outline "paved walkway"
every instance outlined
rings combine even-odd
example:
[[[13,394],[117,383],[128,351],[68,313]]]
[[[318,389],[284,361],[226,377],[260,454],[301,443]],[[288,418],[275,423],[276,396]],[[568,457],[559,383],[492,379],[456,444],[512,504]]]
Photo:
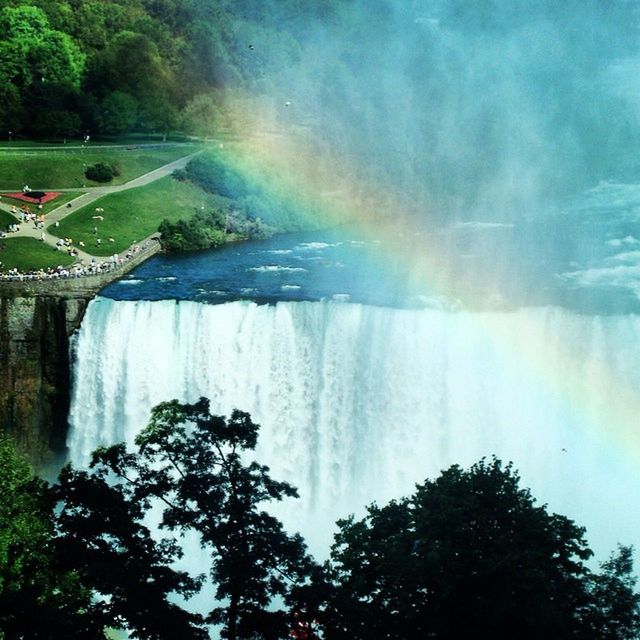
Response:
[[[202,152],[198,151],[160,167],[121,185],[90,187],[85,188],[85,193],[71,201],[72,206],[68,207],[66,203],[50,211],[45,218],[47,227],[58,222],[75,211],[109,194],[147,185],[169,175],[174,171],[185,167],[190,159]],[[42,240],[43,230],[35,228],[34,223],[21,223],[20,231],[8,234],[4,239],[9,240],[19,237],[29,237]],[[54,248],[59,238],[50,234],[44,229],[44,242]],[[94,256],[74,245],[78,252],[78,258],[86,262],[90,262]],[[42,191],[56,191],[61,192],[78,191],[78,188],[58,189],[51,188]],[[0,208],[11,213],[11,206],[0,202]],[[95,256],[99,260],[105,260],[109,258],[102,256]],[[121,255],[126,254],[128,250],[124,250]]]
[[[106,149],[111,150],[130,150],[167,148],[185,146],[193,146],[195,142],[159,142],[143,143],[101,144],[93,144],[85,145],[76,143],[74,144],[42,145],[22,146],[4,142],[0,146],[0,151],[4,152],[26,152],[36,154],[55,153],[78,150],[92,152],[99,152]]]

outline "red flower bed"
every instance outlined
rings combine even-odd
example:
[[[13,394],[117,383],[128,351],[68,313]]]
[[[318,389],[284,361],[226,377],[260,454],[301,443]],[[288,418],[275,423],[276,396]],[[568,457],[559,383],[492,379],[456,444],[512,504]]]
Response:
[[[5,196],[32,204],[46,203],[51,201],[58,197],[62,193],[58,192],[46,192],[40,197],[34,197],[30,194],[38,193],[38,194],[42,192],[31,192],[27,193],[18,192],[14,193],[5,193],[1,195]]]

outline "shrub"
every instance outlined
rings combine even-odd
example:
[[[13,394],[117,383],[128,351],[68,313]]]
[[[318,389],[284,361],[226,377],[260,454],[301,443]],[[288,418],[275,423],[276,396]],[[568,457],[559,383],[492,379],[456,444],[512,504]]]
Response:
[[[109,182],[115,177],[120,175],[120,170],[118,166],[114,164],[110,164],[103,162],[99,162],[86,168],[85,173],[86,178],[96,182],[104,183]]]
[[[179,169],[175,169],[172,174],[174,178],[180,182],[185,182],[188,180],[188,176],[187,171],[183,168]]]

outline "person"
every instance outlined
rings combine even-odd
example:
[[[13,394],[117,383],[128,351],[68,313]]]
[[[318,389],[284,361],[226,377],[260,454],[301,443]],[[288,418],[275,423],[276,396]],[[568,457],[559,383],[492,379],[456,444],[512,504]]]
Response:
[[[45,240],[45,233],[46,232],[42,231],[41,236],[41,238],[40,238],[43,243]]]

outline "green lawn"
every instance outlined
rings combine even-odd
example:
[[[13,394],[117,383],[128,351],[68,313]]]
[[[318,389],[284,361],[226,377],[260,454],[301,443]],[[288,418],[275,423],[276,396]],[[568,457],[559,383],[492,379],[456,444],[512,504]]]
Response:
[[[36,149],[41,148],[64,148],[62,140],[58,142],[26,140],[15,139],[10,142],[6,139],[0,140],[0,149],[13,149],[23,147],[28,147]],[[79,139],[75,140],[67,139],[67,145],[80,145],[83,141]]]
[[[66,254],[55,250],[51,247],[33,238],[18,237],[0,240],[0,270],[5,271],[16,267],[22,271],[51,267],[61,265],[65,266],[73,263],[74,259]]]
[[[107,184],[121,184],[195,151],[196,147],[184,146],[159,149],[117,150],[100,151],[96,149],[67,152],[61,151],[13,153],[0,152],[0,190],[21,190],[26,183],[33,190],[53,190],[61,188],[82,188],[82,186],[99,186],[99,184],[84,178],[85,167],[98,162],[116,163],[120,168],[122,174]]]
[[[45,214],[70,201],[83,194],[85,192],[79,191],[71,191],[67,192],[63,192],[55,199],[44,204],[41,211]],[[10,205],[16,205],[18,208],[26,202],[2,195],[2,203]],[[32,212],[38,212],[37,204],[28,203]]]
[[[180,182],[169,176],[145,186],[109,195],[76,211],[60,221],[59,227],[49,226],[48,233],[60,237],[72,238],[76,244],[80,241],[85,242],[87,252],[100,256],[107,256],[125,250],[134,242],[138,242],[158,230],[159,223],[166,218],[172,221],[191,216],[199,207],[211,208],[217,201],[216,196],[206,193],[190,183]],[[105,209],[99,215],[105,217],[103,221],[94,219],[96,206]],[[101,244],[97,245],[96,238],[101,238]],[[115,242],[108,242],[111,236]],[[93,232],[97,226],[98,234]]]
[[[17,222],[17,218],[16,218],[11,214],[3,210],[0,210],[0,230],[6,230],[7,226],[10,224]]]

